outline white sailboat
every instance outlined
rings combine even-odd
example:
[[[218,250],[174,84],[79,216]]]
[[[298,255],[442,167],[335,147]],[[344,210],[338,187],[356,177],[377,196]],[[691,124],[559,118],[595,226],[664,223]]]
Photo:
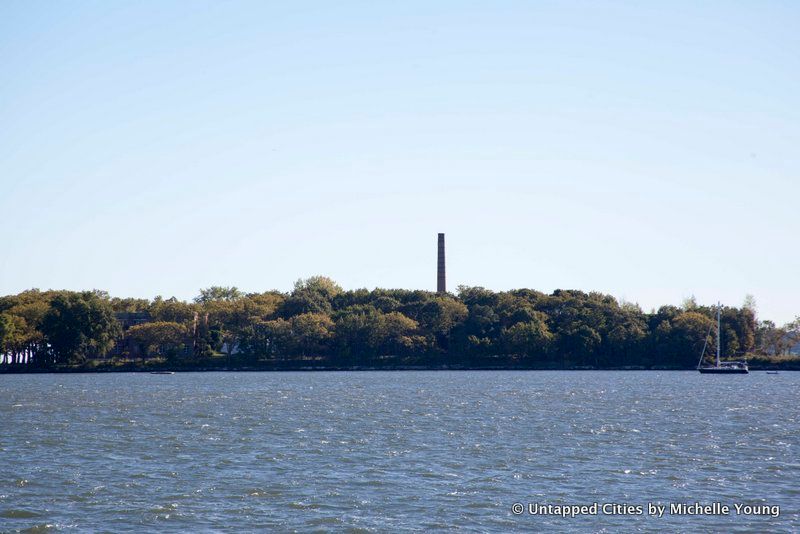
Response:
[[[721,304],[718,303],[717,310],[716,339],[716,361],[714,366],[703,366],[703,361],[708,340],[708,336],[706,336],[706,342],[704,345],[700,360],[697,368],[700,373],[707,374],[749,374],[749,369],[746,361],[721,361],[721,335],[720,331],[721,319]]]

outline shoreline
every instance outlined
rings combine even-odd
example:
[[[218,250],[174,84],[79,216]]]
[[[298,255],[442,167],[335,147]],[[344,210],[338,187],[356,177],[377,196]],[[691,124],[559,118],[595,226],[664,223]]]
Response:
[[[633,366],[619,367],[601,367],[597,368],[589,366],[569,367],[519,366],[485,366],[450,365],[428,366],[402,365],[380,366],[319,366],[297,365],[229,366],[180,366],[160,365],[156,366],[128,365],[88,366],[72,366],[56,368],[34,368],[23,365],[0,368],[0,375],[7,374],[81,374],[104,373],[156,373],[163,372],[186,373],[221,372],[367,372],[388,371],[394,372],[411,371],[568,371],[572,372],[591,371],[636,371],[659,372],[667,371],[696,372],[696,368],[651,368]],[[800,363],[792,362],[784,365],[758,366],[750,367],[750,372],[783,371],[800,371]]]

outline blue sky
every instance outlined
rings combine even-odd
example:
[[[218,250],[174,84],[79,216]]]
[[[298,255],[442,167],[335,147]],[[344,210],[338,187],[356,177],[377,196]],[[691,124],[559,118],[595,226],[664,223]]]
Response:
[[[288,290],[296,278],[325,273],[347,288],[393,287],[435,289],[436,232],[447,232],[448,284],[480,285],[497,290],[528,287],[546,291],[564,287],[606,292],[649,308],[695,295],[700,302],[740,305],[747,293],[755,296],[761,318],[785,322],[800,314],[800,149],[800,5],[795,2],[422,2],[5,2],[0,3],[0,232],[0,295],[30,288],[104,289],[119,296],[191,298],[208,285],[235,285],[247,291]]]

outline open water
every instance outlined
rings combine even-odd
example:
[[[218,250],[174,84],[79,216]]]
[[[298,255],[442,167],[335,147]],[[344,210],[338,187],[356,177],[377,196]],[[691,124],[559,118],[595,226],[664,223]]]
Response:
[[[459,530],[481,532],[538,531],[645,531],[800,532],[800,373],[717,376],[686,372],[533,372],[356,372],[0,375],[0,531],[131,531],[303,531],[383,532]],[[528,504],[598,506],[598,512],[571,517],[531,514]],[[728,515],[670,514],[670,503],[730,506]],[[666,505],[664,516],[648,515],[648,503]],[[736,513],[735,504],[751,506],[750,514]],[[625,503],[617,515],[602,513]],[[524,513],[514,515],[516,503],[523,504]]]

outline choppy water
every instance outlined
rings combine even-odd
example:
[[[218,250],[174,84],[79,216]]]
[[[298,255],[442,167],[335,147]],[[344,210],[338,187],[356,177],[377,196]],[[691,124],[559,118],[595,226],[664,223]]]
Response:
[[[800,531],[800,373],[711,376],[688,372],[340,372],[336,373],[192,373],[169,375],[127,374],[0,376],[0,532],[28,529],[138,531],[330,530],[386,532],[459,528],[474,531],[604,531],[635,530]],[[512,504],[670,503],[695,501],[779,505],[781,516],[646,516],[591,516],[568,518],[511,514]]]

